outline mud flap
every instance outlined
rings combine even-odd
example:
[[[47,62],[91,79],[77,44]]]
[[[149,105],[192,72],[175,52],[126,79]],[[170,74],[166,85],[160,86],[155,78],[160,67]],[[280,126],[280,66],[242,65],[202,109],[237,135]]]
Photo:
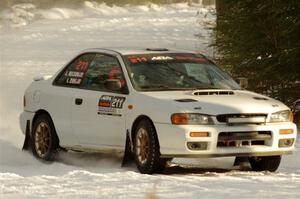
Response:
[[[130,139],[129,135],[130,137],[130,135],[128,131],[127,130],[126,139],[125,150],[121,166],[122,167],[128,166],[134,159],[134,157],[132,151],[132,145]]]
[[[31,139],[30,134],[29,123],[27,123],[26,130],[25,139],[23,145],[22,150],[29,150],[31,147]]]

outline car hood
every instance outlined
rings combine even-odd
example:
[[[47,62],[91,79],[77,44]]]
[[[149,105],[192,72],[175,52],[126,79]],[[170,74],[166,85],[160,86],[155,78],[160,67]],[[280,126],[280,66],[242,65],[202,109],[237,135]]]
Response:
[[[253,92],[242,90],[201,90],[199,91],[171,91],[149,92],[144,92],[143,94],[149,97],[158,99],[165,102],[174,104],[176,106],[183,112],[196,112],[208,114],[213,115],[235,113],[271,113],[283,110],[288,110],[288,107],[282,103],[276,100]],[[194,94],[198,92],[199,96]]]

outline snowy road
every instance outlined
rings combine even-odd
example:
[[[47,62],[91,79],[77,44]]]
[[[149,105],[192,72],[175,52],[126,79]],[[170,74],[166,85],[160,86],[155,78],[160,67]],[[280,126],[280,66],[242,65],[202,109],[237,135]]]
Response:
[[[0,13],[2,24],[0,24],[0,121],[0,198],[152,198],[294,198],[300,198],[300,142],[297,143],[297,150],[293,155],[284,157],[279,171],[275,173],[243,171],[232,170],[232,158],[206,160],[193,160],[194,165],[205,169],[189,169],[180,167],[173,163],[164,175],[142,175],[138,173],[134,166],[124,168],[120,168],[120,159],[116,157],[109,157],[101,155],[73,153],[61,154],[61,160],[52,164],[44,164],[34,159],[32,155],[20,150],[24,137],[19,129],[18,116],[22,109],[22,99],[24,90],[32,80],[32,77],[38,74],[52,74],[83,48],[113,46],[126,46],[173,47],[196,50],[211,54],[211,50],[207,46],[210,42],[208,27],[214,23],[213,11],[199,6],[190,7],[185,4],[177,4],[165,6],[130,6],[122,8],[118,7],[111,8],[104,5],[87,2],[81,9],[75,10],[60,8],[41,10],[24,6],[14,10],[14,14],[8,11]]]

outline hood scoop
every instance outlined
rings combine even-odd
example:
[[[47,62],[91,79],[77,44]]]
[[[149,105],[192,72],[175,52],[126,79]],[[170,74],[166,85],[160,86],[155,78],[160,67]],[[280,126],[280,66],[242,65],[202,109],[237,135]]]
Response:
[[[197,100],[193,99],[175,99],[175,101],[180,102],[197,102]]]
[[[198,96],[203,95],[234,95],[234,92],[232,91],[195,91],[191,94]]]

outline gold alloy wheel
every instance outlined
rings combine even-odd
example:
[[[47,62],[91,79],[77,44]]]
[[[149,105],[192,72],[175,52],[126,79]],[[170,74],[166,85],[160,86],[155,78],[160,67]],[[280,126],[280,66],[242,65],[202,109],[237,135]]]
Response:
[[[46,156],[46,154],[50,151],[51,143],[51,138],[49,125],[44,122],[40,122],[42,123],[39,123],[36,129],[35,136],[35,144],[36,152],[38,155],[38,156],[42,158]]]
[[[139,161],[141,164],[145,164],[148,158],[149,154],[149,137],[147,132],[144,128],[140,128],[137,133],[136,139],[136,151],[137,157]]]

